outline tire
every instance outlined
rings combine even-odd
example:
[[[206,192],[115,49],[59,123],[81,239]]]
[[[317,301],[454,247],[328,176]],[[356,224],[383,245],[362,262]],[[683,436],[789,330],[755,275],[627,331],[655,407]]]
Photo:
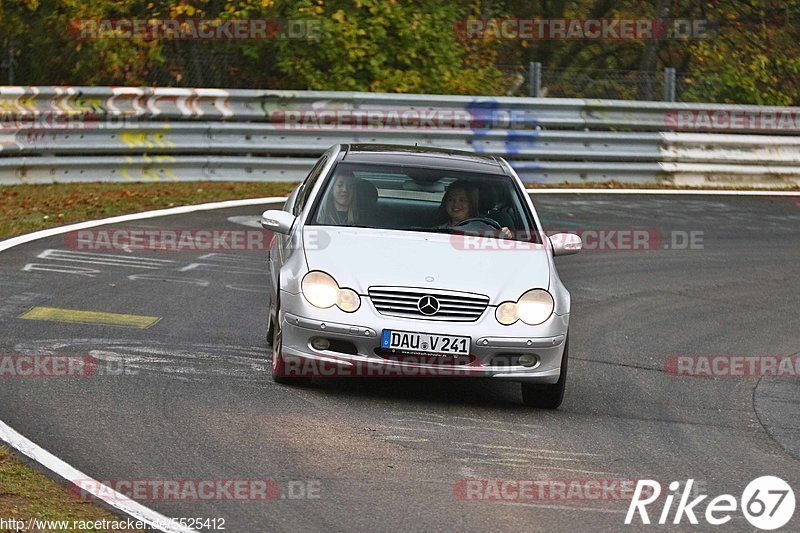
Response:
[[[269,346],[273,346],[274,330],[274,326],[275,320],[273,319],[271,311],[272,306],[271,303],[268,309],[267,322],[267,328],[266,341]]]
[[[272,380],[277,383],[290,385],[295,384],[307,383],[312,380],[308,377],[286,376],[285,364],[281,354],[282,350],[282,337],[280,320],[278,319],[279,315],[279,300],[276,304],[275,314],[276,320],[272,321],[271,327],[272,333],[272,340],[271,344],[273,349],[272,360]]]
[[[561,365],[561,372],[559,380],[554,384],[521,383],[522,400],[525,405],[536,408],[556,410],[562,404],[564,396],[567,376],[568,360],[568,343],[569,339],[567,334]]]

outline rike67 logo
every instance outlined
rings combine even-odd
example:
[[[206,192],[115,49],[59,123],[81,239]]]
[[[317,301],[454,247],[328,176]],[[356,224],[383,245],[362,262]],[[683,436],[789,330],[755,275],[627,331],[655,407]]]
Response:
[[[698,514],[707,524],[718,526],[730,522],[738,509],[753,527],[763,530],[775,530],[787,524],[794,515],[796,502],[794,493],[790,485],[782,479],[774,476],[762,476],[749,483],[738,501],[733,495],[723,494],[715,497],[706,503],[704,513],[701,505],[709,496],[705,494],[692,494],[694,479],[688,479],[681,492],[679,481],[670,482],[668,489],[672,492],[666,496],[660,513],[652,518],[660,525],[668,524],[672,513],[671,524],[681,524],[684,518],[692,525],[699,525]],[[653,480],[638,480],[624,523],[629,526],[636,516],[644,524],[651,524],[651,518],[648,512],[648,506],[657,502],[662,494],[661,484]],[[673,514],[673,505],[677,495],[678,501]]]

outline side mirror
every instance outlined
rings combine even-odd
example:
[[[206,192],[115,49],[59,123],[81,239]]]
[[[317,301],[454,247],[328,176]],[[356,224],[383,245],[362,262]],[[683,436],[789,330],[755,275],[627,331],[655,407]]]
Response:
[[[552,247],[554,256],[571,255],[579,252],[582,248],[582,242],[580,236],[572,233],[557,233],[549,237]]]
[[[277,233],[285,234],[289,234],[296,219],[295,216],[288,212],[280,210],[268,210],[263,212],[260,223],[263,228]]]

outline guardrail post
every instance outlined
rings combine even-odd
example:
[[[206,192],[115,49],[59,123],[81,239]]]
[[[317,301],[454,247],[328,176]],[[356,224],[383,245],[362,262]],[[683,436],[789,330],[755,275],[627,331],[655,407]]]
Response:
[[[0,61],[0,69],[5,69],[7,74],[6,79],[8,85],[14,85],[14,74],[13,55],[14,57],[13,49],[13,45],[10,37],[7,42],[5,51],[6,53],[6,57]]]
[[[15,81],[14,80],[14,51],[13,42],[9,40],[8,51],[8,71],[9,85],[14,85]]]
[[[676,69],[671,67],[665,67],[664,72],[664,101],[670,102],[674,102],[676,97]]]
[[[534,97],[539,97],[541,93],[541,62],[529,62],[529,96]]]

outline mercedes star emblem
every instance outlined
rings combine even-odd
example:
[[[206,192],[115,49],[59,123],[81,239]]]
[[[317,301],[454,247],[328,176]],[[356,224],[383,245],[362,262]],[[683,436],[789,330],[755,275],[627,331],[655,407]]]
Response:
[[[417,305],[420,312],[424,315],[430,316],[435,314],[439,311],[440,307],[440,303],[434,296],[427,295],[420,298]]]

